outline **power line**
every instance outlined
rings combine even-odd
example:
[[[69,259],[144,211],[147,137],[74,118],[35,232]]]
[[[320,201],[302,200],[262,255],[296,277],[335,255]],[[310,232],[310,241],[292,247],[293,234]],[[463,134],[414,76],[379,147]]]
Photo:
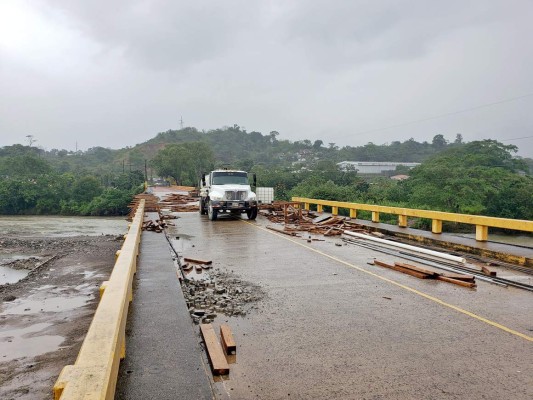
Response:
[[[502,142],[507,141],[520,140],[522,139],[533,138],[533,135],[529,135],[531,136],[526,136],[522,137],[514,138],[509,139],[501,140]]]
[[[480,109],[514,101],[533,96],[533,92],[524,95],[484,104],[466,109],[456,111],[437,115],[420,119],[402,123],[381,128],[363,131],[358,132],[354,133],[357,135],[376,132],[382,131],[386,130],[410,125],[431,120],[445,117],[455,115]]]

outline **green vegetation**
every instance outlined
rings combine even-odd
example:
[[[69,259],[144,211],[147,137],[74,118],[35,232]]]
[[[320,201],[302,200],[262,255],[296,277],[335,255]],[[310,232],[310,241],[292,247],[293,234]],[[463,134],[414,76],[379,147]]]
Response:
[[[55,168],[52,163],[41,157],[36,149],[17,145],[10,148],[3,147],[0,159],[0,214],[53,214],[76,215],[125,215],[128,211],[128,205],[133,195],[143,189],[144,176],[138,171],[114,175],[108,172],[102,175],[80,168],[76,168],[76,172],[62,172],[60,168]]]
[[[435,135],[430,142],[418,142],[413,139],[381,145],[371,143],[357,147],[346,146],[339,149],[333,142],[326,145],[320,140],[304,140],[293,142],[281,140],[277,131],[265,135],[235,125],[206,132],[191,128],[163,132],[142,144],[117,150],[95,147],[83,152],[71,152],[55,149],[44,151],[33,147],[16,145],[0,148],[0,214],[44,214],[111,215],[124,213],[132,195],[140,190],[145,178],[167,178],[183,185],[197,185],[201,173],[216,167],[231,167],[257,173],[259,186],[275,187],[276,199],[287,200],[294,196],[379,204],[533,220],[533,160],[514,157],[517,148],[489,140],[465,143],[460,134],[450,143],[441,135]],[[420,166],[411,170],[400,166],[396,172],[411,175],[408,180],[398,182],[385,177],[363,178],[354,171],[342,171],[336,166],[339,161],[376,161],[421,162]]]

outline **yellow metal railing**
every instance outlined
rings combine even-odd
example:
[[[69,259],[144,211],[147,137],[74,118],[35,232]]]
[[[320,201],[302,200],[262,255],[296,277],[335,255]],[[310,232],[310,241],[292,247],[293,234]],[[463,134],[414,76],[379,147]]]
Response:
[[[424,210],[356,203],[322,200],[297,197],[293,197],[292,201],[303,203],[305,209],[309,209],[311,204],[317,205],[317,211],[322,212],[324,206],[328,206],[332,208],[332,214],[337,216],[339,208],[349,209],[351,218],[356,218],[358,210],[370,211],[372,214],[372,222],[379,222],[379,214],[384,213],[398,215],[398,225],[401,227],[407,227],[408,217],[425,218],[432,220],[432,232],[437,234],[442,233],[442,222],[444,221],[468,224],[476,226],[476,241],[488,241],[488,228],[491,227],[527,232],[533,232],[533,221],[511,219],[483,216]]]
[[[74,365],[65,366],[61,372],[53,388],[54,400],[89,399],[113,399],[115,392],[120,360],[125,357],[125,328],[129,304],[132,299],[132,282],[136,270],[144,211],[144,198],[140,202],[121,250],[117,254],[116,261],[110,279],[101,286],[101,299]]]

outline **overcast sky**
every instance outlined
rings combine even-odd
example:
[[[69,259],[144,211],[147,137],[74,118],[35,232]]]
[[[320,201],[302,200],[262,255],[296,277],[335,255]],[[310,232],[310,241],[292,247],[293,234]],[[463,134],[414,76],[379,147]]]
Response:
[[[489,138],[519,146],[521,156],[533,156],[533,0],[430,1],[426,0],[329,1],[293,0],[267,1],[58,0],[0,0],[0,146],[27,142],[26,135],[32,135],[43,148],[85,149],[95,146],[118,148],[141,143],[162,131],[179,128],[181,116],[185,125],[207,130],[235,124],[266,134],[276,129],[280,139],[299,140],[307,139],[352,146],[410,139],[430,141],[435,134],[442,134],[451,141],[460,132],[467,141]]]

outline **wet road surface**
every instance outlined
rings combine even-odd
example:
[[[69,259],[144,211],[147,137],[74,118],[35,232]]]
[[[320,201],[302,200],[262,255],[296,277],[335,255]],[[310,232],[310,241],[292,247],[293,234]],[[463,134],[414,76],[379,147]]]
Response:
[[[232,271],[243,279],[260,285],[267,295],[246,317],[217,317],[213,323],[216,332],[221,322],[231,325],[237,345],[237,362],[232,364],[229,379],[214,384],[216,397],[238,399],[494,399],[533,399],[533,294],[518,289],[497,287],[480,281],[474,290],[436,281],[422,280],[366,263],[374,257],[387,262],[399,261],[390,256],[344,244],[337,238],[328,238],[323,242],[308,243],[305,239],[288,237],[265,229],[269,223],[263,218],[253,221],[225,218],[212,222],[197,213],[180,214],[173,232],[182,236],[180,249],[184,256],[213,260],[213,267]]]

